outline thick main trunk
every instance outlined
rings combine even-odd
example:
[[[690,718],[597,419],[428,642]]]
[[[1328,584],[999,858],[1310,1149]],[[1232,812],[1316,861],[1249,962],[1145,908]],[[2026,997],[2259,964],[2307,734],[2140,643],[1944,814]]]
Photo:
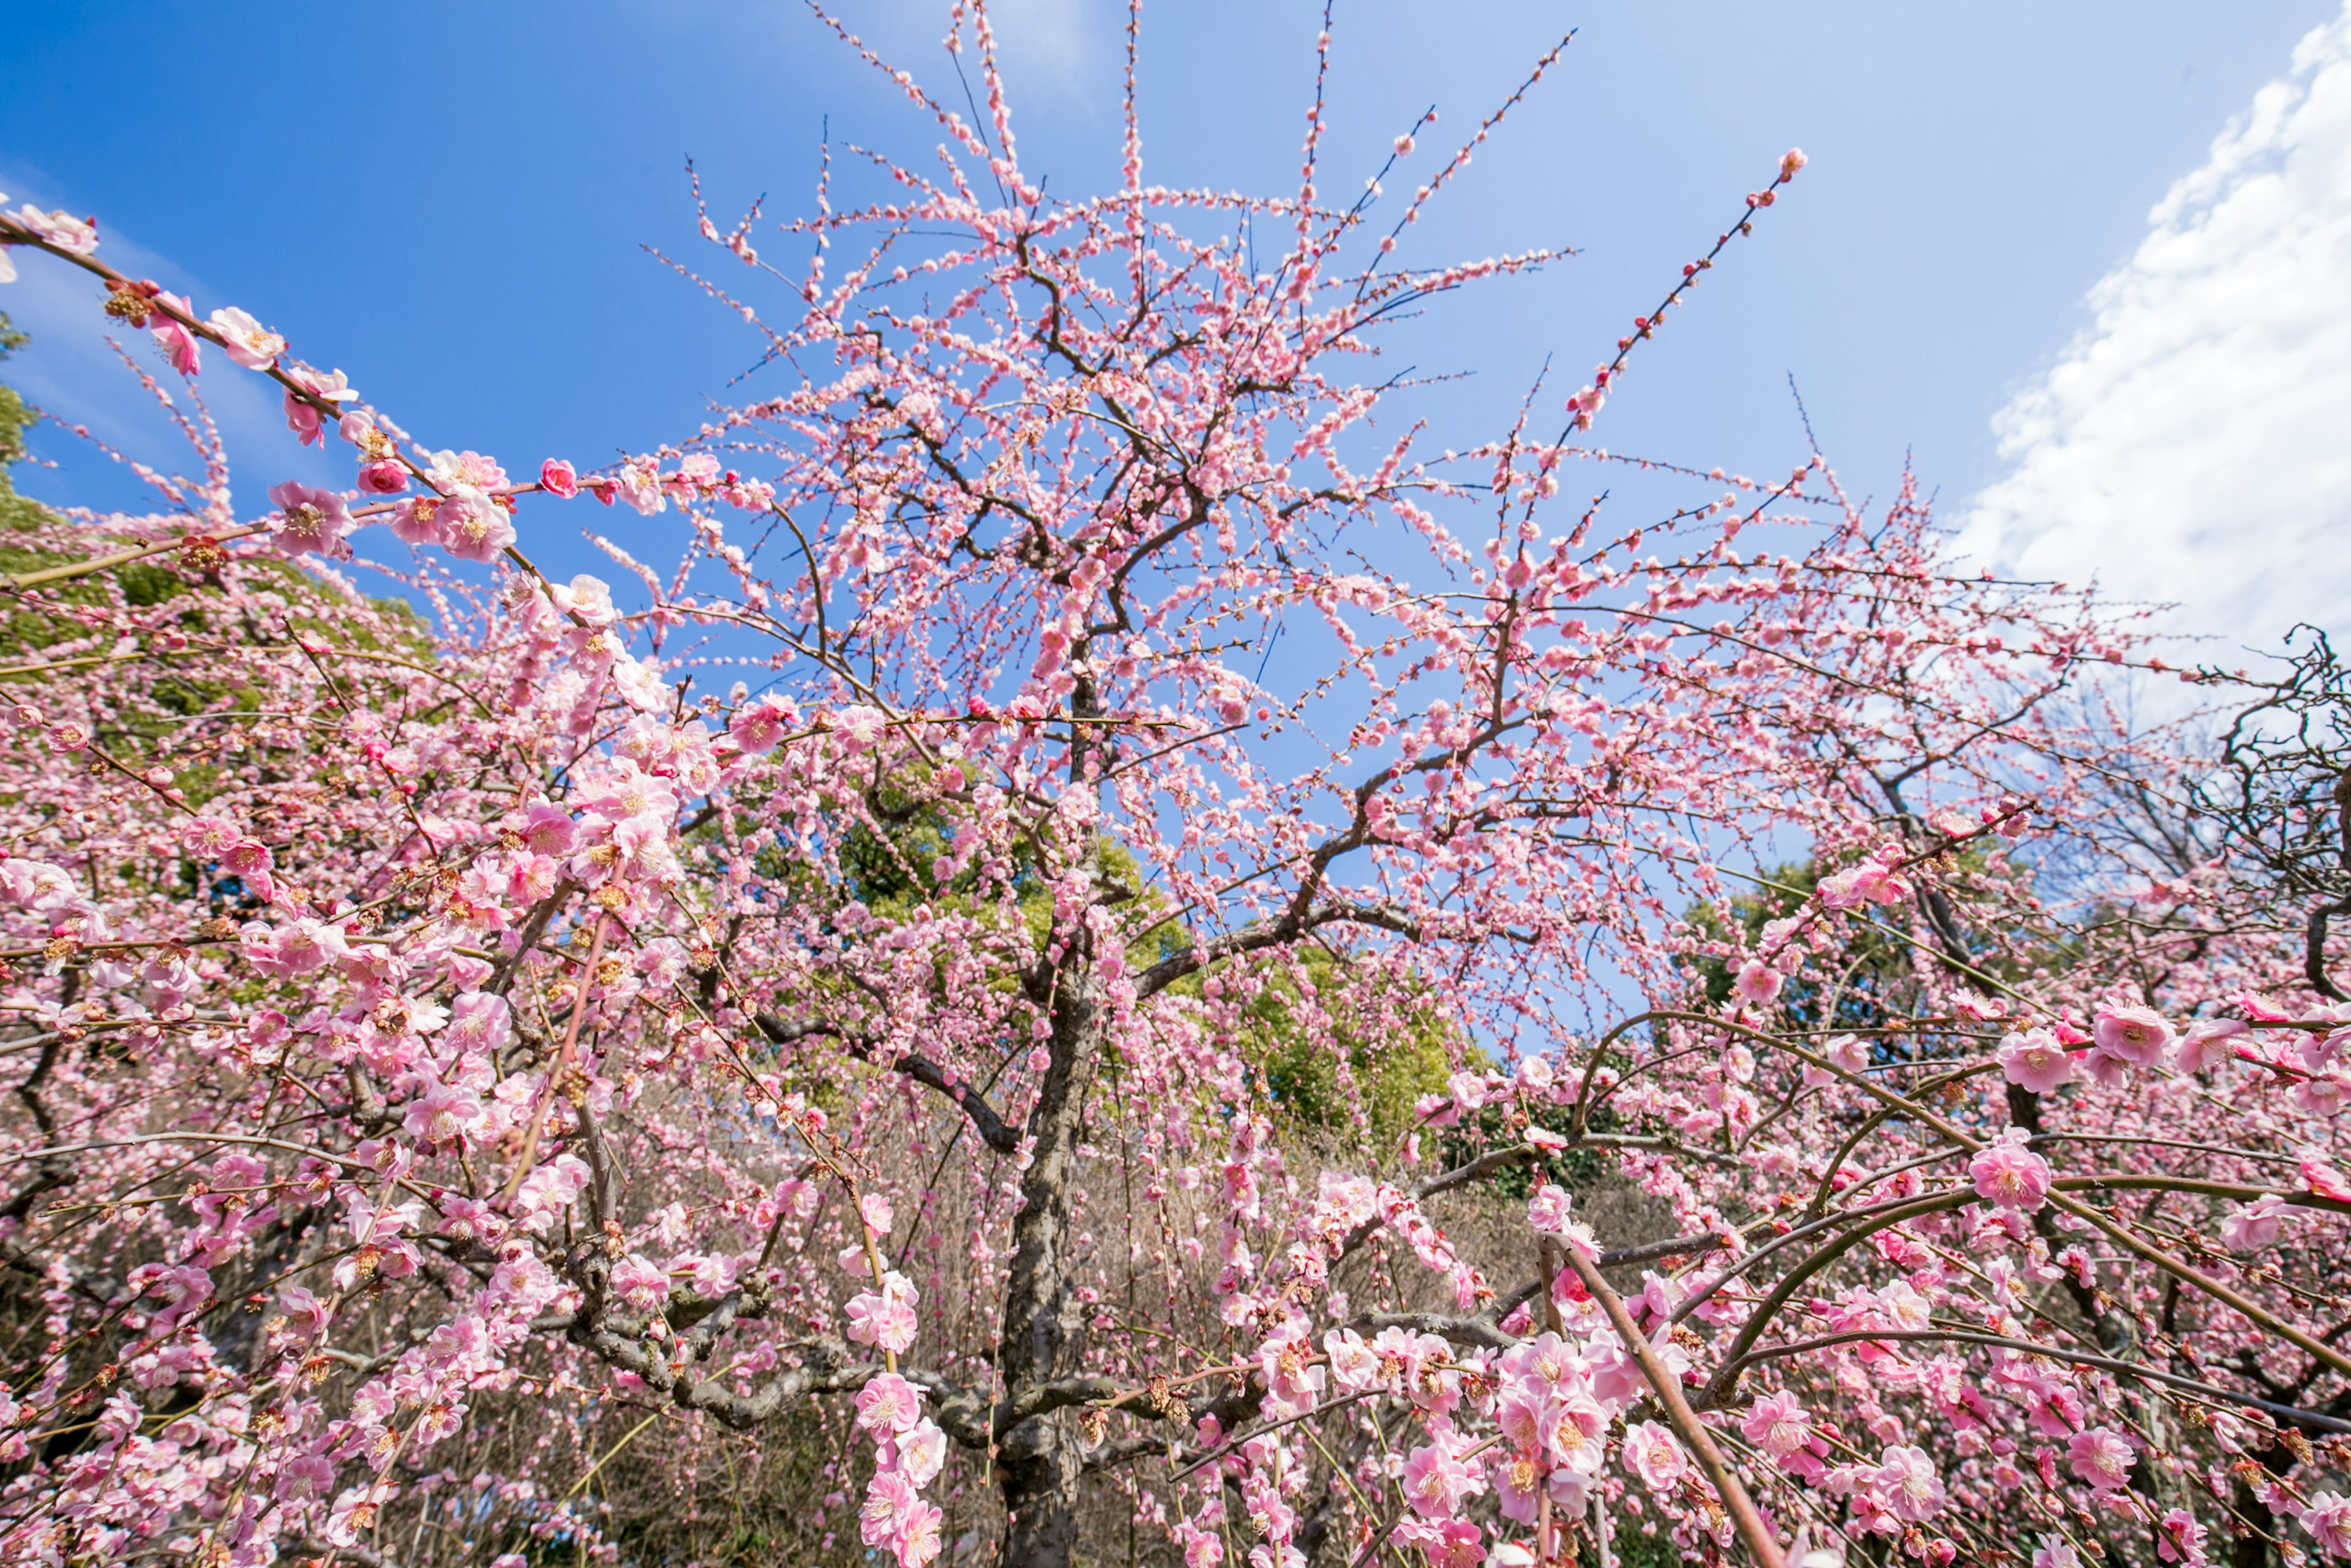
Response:
[[[1016,1219],[998,1364],[1008,1397],[1076,1371],[1081,1306],[1070,1282],[1067,1248],[1083,1100],[1099,1059],[1102,1019],[1084,941],[1072,941],[1052,1008],[1050,1063],[1028,1126],[1037,1141],[1021,1186],[1022,1207]],[[1008,1568],[1066,1568],[1073,1560],[1081,1463],[1075,1434],[1061,1412],[1030,1417],[1002,1436],[997,1478],[1009,1517],[999,1561]]]

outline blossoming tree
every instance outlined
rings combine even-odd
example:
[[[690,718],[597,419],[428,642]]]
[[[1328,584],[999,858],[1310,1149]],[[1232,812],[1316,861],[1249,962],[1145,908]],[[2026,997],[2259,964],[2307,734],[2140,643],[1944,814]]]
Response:
[[[1557,414],[1439,455],[1361,363],[1401,309],[1548,258],[1415,264],[1416,221],[1503,112],[1440,160],[1407,128],[1384,171],[1427,167],[1398,223],[1322,199],[1319,97],[1293,193],[1254,200],[1146,185],[1131,92],[1121,188],[1091,201],[1048,199],[1018,160],[984,5],[956,8],[987,94],[980,124],[891,77],[947,139],[935,169],[883,166],[883,194],[784,226],[813,256],[789,272],[705,219],[748,287],[703,284],[758,330],[792,386],[599,474],[434,448],[239,308],[204,308],[104,265],[96,224],[26,206],[0,218],[0,259],[81,268],[110,317],[152,332],[183,387],[148,382],[202,456],[151,517],[46,516],[16,538],[0,798],[7,949],[0,1557],[11,1562],[652,1560],[598,1487],[648,1463],[679,1490],[785,1440],[803,1469],[808,1557],[1068,1564],[1107,1542],[1186,1564],[1617,1560],[2168,1562],[2351,1549],[2351,1502],[2326,1484],[2351,1414],[2332,1130],[2347,1079],[2295,947],[2257,930],[2114,939],[2163,887],[2115,861],[2094,919],[2043,901],[2030,845],[2096,844],[2095,782],[2135,751],[2079,693],[2085,671],[2147,660],[2083,598],[1956,571],[1915,496],[1865,514],[1814,454],[1771,481],[1650,469],[1687,504],[1631,522],[1560,486],[1608,455],[1579,444],[1638,351],[1802,166],[1794,152]],[[240,504],[191,388],[223,373],[269,377],[298,441],[348,446],[352,483]],[[1716,918],[1771,850],[1801,841],[1822,873],[1758,928]],[[1329,1081],[1322,1134],[1299,1138],[1257,1035],[1269,1015]],[[587,509],[629,593],[537,570],[534,538]],[[1598,1197],[1633,1190],[1655,1225],[1594,1233]],[[1856,988],[1855,943],[1895,981]],[[1256,265],[1241,225],[1286,236]]]

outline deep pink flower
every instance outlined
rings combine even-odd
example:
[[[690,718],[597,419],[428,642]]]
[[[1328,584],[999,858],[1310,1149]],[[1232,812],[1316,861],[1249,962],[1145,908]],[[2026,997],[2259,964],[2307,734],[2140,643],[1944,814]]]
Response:
[[[542,487],[549,493],[562,498],[570,498],[578,494],[580,486],[575,469],[568,460],[551,457],[543,464],[540,477]]]
[[[150,318],[152,336],[174,370],[184,376],[193,378],[199,374],[201,367],[201,340],[177,319],[158,308]],[[155,297],[156,305],[171,305],[183,314],[192,314],[192,308],[183,297],[160,291]]]
[[[362,465],[358,471],[358,485],[360,488],[372,494],[393,494],[404,490],[410,482],[406,466],[394,458],[384,458]]]

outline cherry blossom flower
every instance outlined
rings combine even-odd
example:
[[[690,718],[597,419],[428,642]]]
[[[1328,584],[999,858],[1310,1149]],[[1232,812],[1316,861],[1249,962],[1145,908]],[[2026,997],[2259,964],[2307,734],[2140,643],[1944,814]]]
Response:
[[[2011,1129],[2000,1138],[1972,1155],[1968,1168],[1977,1191],[1987,1202],[2028,1212],[2040,1208],[2045,1202],[2052,1176],[2047,1162],[2027,1146],[2028,1134],[2021,1129]]]
[[[269,488],[270,498],[280,509],[281,521],[270,535],[272,546],[288,556],[314,552],[333,554],[342,548],[341,540],[354,524],[342,497],[332,492],[287,481]]]
[[[224,348],[233,361],[247,370],[268,371],[287,347],[285,338],[265,328],[249,313],[236,307],[214,309],[207,321],[220,334]]]
[[[2149,1009],[2137,1007],[2100,1009],[2094,1031],[2099,1052],[2137,1068],[2157,1065],[2176,1039],[2170,1024],[2158,1013]]]
[[[2100,1492],[2124,1486],[2137,1459],[2137,1451],[2126,1435],[2102,1426],[2074,1434],[2068,1442],[2068,1465],[2074,1476]]]
[[[1689,1459],[1677,1438],[1664,1426],[1644,1420],[1628,1426],[1624,1442],[1625,1459],[1652,1494],[1669,1495],[1690,1470]]]
[[[2048,1093],[2072,1080],[2074,1063],[2072,1056],[2048,1030],[2033,1030],[2003,1037],[1998,1054],[2006,1081],[2037,1093]]]

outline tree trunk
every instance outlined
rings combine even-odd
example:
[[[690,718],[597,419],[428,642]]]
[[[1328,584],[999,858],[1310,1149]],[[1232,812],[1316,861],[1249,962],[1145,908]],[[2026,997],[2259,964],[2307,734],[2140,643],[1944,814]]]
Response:
[[[1051,1059],[1028,1125],[1036,1139],[1031,1163],[1023,1176],[998,1356],[1006,1396],[1016,1399],[1026,1390],[1073,1373],[1079,1352],[1080,1305],[1068,1282],[1067,1239],[1083,1102],[1099,1058],[1102,1021],[1088,940],[1075,933],[1059,973],[1049,1044]],[[1009,1516],[999,1561],[1008,1568],[1067,1568],[1073,1559],[1081,1459],[1061,1412],[1033,1416],[1007,1432],[1000,1440],[998,1479]]]

